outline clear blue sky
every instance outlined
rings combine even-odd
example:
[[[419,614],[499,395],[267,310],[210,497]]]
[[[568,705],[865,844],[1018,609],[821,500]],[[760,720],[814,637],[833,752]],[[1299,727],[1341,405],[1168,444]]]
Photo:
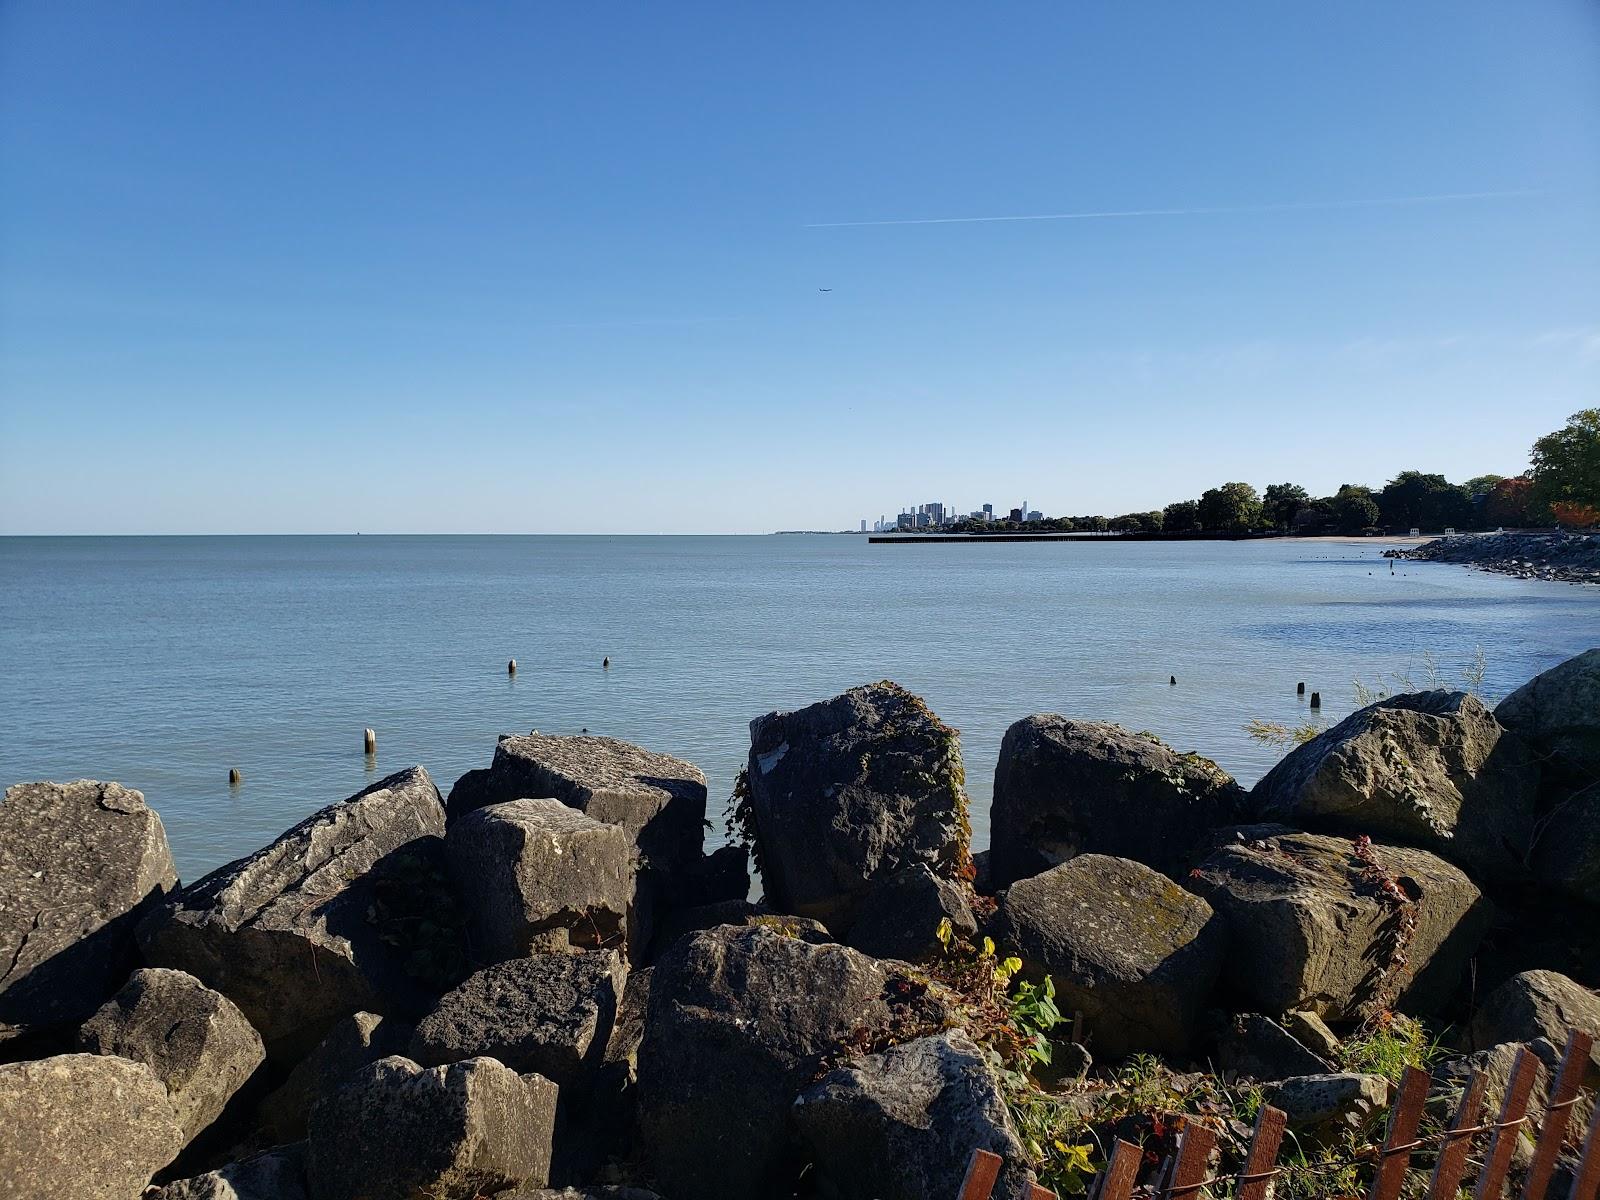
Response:
[[[1225,480],[1300,481],[1317,493],[1416,466],[1456,477],[1522,469],[1530,440],[1600,399],[1600,5],[1588,0],[1345,0],[1324,4],[1083,0],[1004,4],[146,3],[11,0],[0,5],[0,532],[409,531],[734,531],[849,526],[919,500],[1109,513],[1159,506]],[[914,224],[832,224],[1154,210],[1158,215]]]

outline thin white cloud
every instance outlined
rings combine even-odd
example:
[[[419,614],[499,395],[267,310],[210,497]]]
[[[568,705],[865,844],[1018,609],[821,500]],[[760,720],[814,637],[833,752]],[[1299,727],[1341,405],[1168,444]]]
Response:
[[[1043,214],[842,221],[809,223],[803,228],[830,228],[1110,219],[1240,214],[1261,214],[1282,212],[1400,206],[1537,197],[1546,194],[1541,190],[1520,189],[1513,190],[1450,193],[1362,199],[1228,206],[1125,210],[1086,211]]]

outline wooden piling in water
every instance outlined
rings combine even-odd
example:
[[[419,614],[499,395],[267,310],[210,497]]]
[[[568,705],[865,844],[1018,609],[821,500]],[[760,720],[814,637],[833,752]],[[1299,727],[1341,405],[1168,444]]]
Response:
[[[363,742],[364,752],[369,755],[375,754],[376,748],[376,736],[375,731],[371,728],[366,728],[363,733]]]
[[[1302,681],[1297,684],[1297,695],[1304,695],[1306,692],[1306,684]]]
[[[513,658],[508,661],[507,668],[508,675],[515,675],[517,671],[517,661]]]
[[[1320,692],[1312,692],[1309,703],[1309,707],[1315,709],[1320,709],[1321,705],[1321,701]]]
[[[237,785],[242,782],[242,774],[238,769],[234,768],[229,770],[228,775],[228,781],[230,785]]]

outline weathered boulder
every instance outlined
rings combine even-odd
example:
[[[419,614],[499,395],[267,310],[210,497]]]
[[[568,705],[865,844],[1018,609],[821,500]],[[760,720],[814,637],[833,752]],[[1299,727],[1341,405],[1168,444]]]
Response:
[[[1267,1089],[1266,1102],[1286,1112],[1289,1128],[1303,1139],[1322,1145],[1334,1145],[1346,1134],[1361,1130],[1373,1113],[1386,1105],[1388,1098],[1388,1083],[1382,1076],[1351,1073],[1322,1073],[1277,1081]]]
[[[751,722],[751,748],[735,815],[753,833],[767,901],[781,910],[821,920],[837,937],[847,934],[865,898],[878,881],[919,862],[947,880],[970,873],[969,825],[958,734],[939,720],[920,698],[888,681],[854,688],[837,697],[796,711],[770,713]]]
[[[486,768],[470,770],[461,775],[452,786],[445,801],[447,823],[489,804],[498,802],[490,785],[490,771]],[[521,797],[505,797],[512,800]]]
[[[1590,782],[1600,780],[1600,647],[1575,656],[1535,677],[1501,701],[1494,713],[1501,725],[1521,735],[1534,751],[1574,779]]]
[[[397,1020],[368,1012],[358,1012],[338,1021],[316,1047],[296,1064],[283,1084],[261,1101],[257,1116],[264,1129],[280,1142],[295,1142],[305,1139],[310,1110],[319,1099],[333,1092],[361,1068],[384,1057],[404,1052],[410,1040],[411,1027]]]
[[[1033,1175],[1026,1167],[1027,1155],[1011,1123],[996,1077],[979,1049],[964,1032],[952,1031],[902,1044],[834,1070],[801,1092],[793,1104],[792,1117],[830,1194],[850,1200],[949,1200],[954,1182],[961,1180],[973,1148],[1000,1154],[1005,1163],[992,1196],[1019,1200],[1028,1195]]]
[[[1248,1013],[1231,1016],[1218,1039],[1214,1059],[1216,1066],[1241,1078],[1262,1081],[1274,1081],[1300,1076],[1323,1074],[1331,1069],[1330,1064],[1313,1052],[1280,1024],[1261,1014]]]
[[[776,912],[765,903],[738,900],[673,911],[658,922],[654,937],[654,957],[658,957],[675,942],[689,934],[723,925],[754,926],[758,925],[817,944],[835,941],[824,925],[812,919]]]
[[[78,1048],[88,1053],[115,1055],[148,1065],[167,1088],[169,1100],[188,1141],[218,1118],[228,1101],[264,1061],[263,1040],[233,1002],[184,972],[156,968],[136,970],[127,983],[80,1028]]]
[[[1426,851],[1288,830],[1279,825],[1242,826],[1198,867],[1188,883],[1227,921],[1232,942],[1222,984],[1243,1007],[1272,1013],[1306,1009],[1328,1019],[1354,1019],[1377,1007],[1397,1007],[1408,1013],[1428,1013],[1444,1002],[1457,984],[1489,921],[1489,906],[1464,872]],[[1384,876],[1396,886],[1397,894],[1384,889]]]
[[[771,1193],[789,1164],[788,1108],[824,1053],[836,1050],[853,1032],[886,1024],[891,1013],[884,995],[890,976],[878,962],[836,943],[818,946],[765,929],[723,926],[678,940],[660,959],[653,972],[645,1036],[638,1053],[638,1105],[641,1148],[666,1195],[735,1200]]]
[[[1136,1051],[1184,1053],[1190,1050],[1227,949],[1226,930],[1206,901],[1186,891],[1155,870],[1132,860],[1086,853],[1011,886],[1002,895],[994,929],[1002,950],[1015,950],[1029,975],[1053,977],[1063,1011],[1083,1011],[1091,1049],[1101,1059],[1114,1059]]]
[[[870,892],[849,934],[848,945],[877,958],[912,960],[940,951],[941,945],[937,933],[942,921],[948,920],[955,935],[968,938],[977,932],[977,923],[961,886],[937,875],[924,864],[915,864],[881,880]]]
[[[1506,731],[1474,695],[1439,690],[1391,697],[1362,709],[1286,756],[1258,783],[1252,795],[1259,817],[1304,828],[1371,837],[1422,847],[1486,879],[1520,880],[1532,833],[1539,771],[1524,741]]]
[[[1542,1037],[1555,1046],[1564,1046],[1570,1032],[1575,1029],[1591,1035],[1596,1044],[1590,1055],[1600,1070],[1600,996],[1565,976],[1552,971],[1525,971],[1503,982],[1486,997],[1471,1020],[1470,1031],[1472,1046],[1481,1050],[1503,1043],[1530,1043]]]
[[[600,822],[620,825],[649,864],[668,873],[701,857],[707,794],[705,775],[690,763],[613,738],[584,735],[560,736],[535,733],[499,740],[487,778],[467,789],[462,800],[482,806],[533,797],[552,797]]]
[[[174,1159],[186,1140],[168,1100],[166,1088],[147,1065],[112,1056],[72,1054],[0,1066],[0,1196],[25,1200],[70,1197],[74,1200],[138,1200],[151,1176]]]
[[[1055,714],[1039,714],[1016,722],[1006,731],[996,769],[991,817],[992,882],[997,889],[1086,852],[1134,859],[1177,879],[1191,867],[1209,831],[1244,818],[1245,791],[1216,764],[1196,754],[1176,752],[1152,735],[1101,722],[1071,720]]]
[[[621,826],[595,820],[556,799],[520,799],[481,808],[451,824],[446,841],[451,872],[475,930],[474,950],[486,961],[495,962],[524,955],[555,942],[590,947],[622,944],[634,888],[628,835]]]
[[[288,1145],[278,1146],[213,1171],[167,1184],[154,1200],[308,1200],[305,1172],[306,1147],[303,1141]]]
[[[369,1065],[311,1110],[307,1174],[313,1200],[466,1200],[523,1185],[547,1185],[557,1097],[557,1086],[536,1074],[519,1074],[492,1059],[480,1058],[428,1069],[395,1055]]]
[[[14,1035],[27,1027],[73,1025],[96,1009],[123,982],[138,960],[133,927],[178,881],[163,825],[141,793],[111,782],[79,781],[70,783],[25,783],[8,788],[0,802],[0,965],[0,1026],[12,1026]]]
[[[582,953],[544,954],[502,962],[481,970],[439,1000],[435,1008],[417,1024],[408,1055],[421,1066],[434,1066],[476,1057],[491,1057],[520,1073],[536,1072],[558,1084],[565,1099],[569,1092],[588,1091],[601,1062],[627,978],[627,966],[616,950],[602,949]]]
[[[296,1058],[315,1045],[337,1019],[355,1011],[416,1007],[424,994],[405,947],[373,916],[388,873],[413,869],[415,858],[436,855],[444,823],[439,794],[424,768],[414,767],[384,779],[347,800],[317,812],[256,853],[216,870],[141,923],[138,934],[148,963],[186,971],[236,1003],[273,1052]]]
[[[1285,1014],[1282,1021],[1282,1027],[1302,1045],[1323,1059],[1331,1061],[1338,1056],[1342,1046],[1340,1039],[1317,1013],[1306,1010],[1297,1010]]]

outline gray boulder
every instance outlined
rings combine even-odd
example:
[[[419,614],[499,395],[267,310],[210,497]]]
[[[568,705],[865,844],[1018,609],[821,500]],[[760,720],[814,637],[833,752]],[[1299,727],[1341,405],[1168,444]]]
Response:
[[[439,794],[424,768],[414,767],[384,779],[347,800],[317,812],[256,853],[221,868],[191,886],[141,924],[139,934],[147,962],[188,972],[235,1002],[266,1041],[270,1053],[296,1058],[310,1049],[339,1018],[355,1011],[416,1007],[423,991],[409,953],[375,917],[387,872],[412,869],[414,859],[435,854],[445,824]]]
[[[847,940],[850,946],[875,957],[911,961],[937,952],[942,948],[937,933],[942,921],[948,920],[955,935],[968,939],[977,932],[977,924],[961,885],[939,876],[920,862],[880,881],[867,898]]]
[[[168,1101],[166,1088],[147,1065],[112,1056],[70,1054],[0,1067],[0,1195],[21,1200],[70,1197],[74,1200],[138,1200],[152,1175],[172,1161],[186,1140]]]
[[[535,1074],[520,1075],[492,1059],[482,1058],[427,1069],[396,1055],[369,1065],[311,1110],[307,1173],[313,1200],[467,1200],[524,1185],[546,1186],[548,1179],[557,1095],[556,1085]]]
[[[302,1141],[290,1145],[278,1146],[213,1171],[167,1184],[153,1200],[308,1200],[305,1172],[306,1146]]]
[[[666,1195],[735,1200],[772,1193],[788,1163],[790,1102],[812,1076],[820,1056],[836,1050],[852,1033],[884,1025],[891,1015],[884,993],[890,976],[877,961],[837,944],[818,946],[765,929],[723,926],[678,940],[662,957],[653,971],[645,1035],[638,1053],[638,1107],[641,1149]]]
[[[1381,1076],[1351,1073],[1322,1073],[1278,1081],[1267,1089],[1266,1102],[1284,1111],[1288,1119],[1288,1127],[1302,1139],[1321,1145],[1332,1145],[1341,1141],[1345,1135],[1362,1130],[1374,1113],[1388,1104],[1388,1082]]]
[[[1527,1042],[1505,1042],[1439,1063],[1434,1069],[1434,1080],[1448,1088],[1463,1088],[1475,1071],[1482,1071],[1486,1080],[1484,1113],[1498,1112],[1508,1088],[1520,1051],[1527,1047],[1538,1061],[1534,1084],[1528,1103],[1529,1123],[1520,1130],[1514,1161],[1521,1166],[1531,1159],[1535,1146],[1533,1133],[1542,1127],[1551,1083],[1558,1075],[1565,1042],[1558,1045],[1543,1037]],[[1594,1116],[1596,1083],[1592,1069],[1583,1080],[1583,1088],[1568,1116],[1568,1131],[1587,1129]]]
[[[234,1003],[184,972],[155,968],[136,971],[120,991],[83,1024],[77,1038],[80,1051],[117,1056],[149,1065],[167,1089],[169,1100],[188,1141],[218,1118],[228,1101],[265,1060],[262,1039]]]
[[[801,1092],[791,1109],[794,1122],[809,1149],[828,1194],[851,1200],[949,1200],[963,1175],[973,1148],[1000,1154],[1004,1165],[992,1195],[998,1200],[1020,1200],[1030,1194],[1033,1177],[1006,1108],[998,1082],[979,1048],[962,1031],[952,1031],[898,1045],[834,1070]]]
[[[1228,1022],[1218,1040],[1215,1055],[1216,1066],[1241,1078],[1262,1081],[1274,1081],[1299,1076],[1325,1074],[1331,1069],[1330,1064],[1313,1052],[1280,1024],[1260,1013],[1235,1014]]]
[[[1486,878],[1515,881],[1525,874],[1524,860],[1531,840],[1539,773],[1524,741],[1506,731],[1477,698],[1463,692],[1431,691],[1391,697],[1362,709],[1289,754],[1258,783],[1252,795],[1260,818],[1322,831],[1368,836],[1421,847]]]
[[[1600,1070],[1600,995],[1554,971],[1534,970],[1515,975],[1494,989],[1484,1000],[1470,1022],[1471,1045],[1481,1050],[1503,1043],[1530,1043],[1542,1038],[1561,1048],[1574,1028],[1590,1035],[1597,1043],[1591,1053],[1596,1070]]]
[[[996,769],[991,817],[991,884],[998,889],[1083,853],[1097,853],[1136,860],[1177,879],[1192,866],[1209,831],[1244,818],[1245,792],[1224,770],[1202,756],[1176,752],[1150,734],[1133,732],[1114,724],[1073,720],[1054,714],[1040,714],[1018,721],[1006,731]]]
[[[1489,921],[1490,908],[1464,872],[1430,853],[1414,848],[1371,844],[1370,857],[1408,897],[1404,907],[1385,892],[1356,853],[1356,841],[1267,825],[1241,827],[1193,873],[1188,885],[1208,900],[1230,927],[1231,948],[1222,983],[1243,1007],[1269,1013],[1308,1009],[1329,1020],[1356,1019],[1374,1008],[1397,1007],[1408,1013],[1425,1014],[1439,1007],[1454,990]],[[1413,924],[1408,937],[1402,915]]]
[[[652,866],[670,873],[701,858],[707,794],[705,775],[693,764],[612,738],[585,735],[559,736],[535,733],[499,740],[487,778],[477,787],[475,799],[481,806],[531,797],[552,797],[598,821],[625,828],[630,842]]]
[[[621,826],[597,821],[555,799],[524,799],[483,807],[451,824],[446,841],[451,872],[476,934],[474,949],[490,963],[523,956],[537,948],[558,948],[565,944],[594,947],[623,944],[634,888],[629,837]]]
[[[358,1012],[337,1022],[317,1046],[296,1064],[283,1084],[263,1100],[257,1111],[261,1126],[280,1142],[297,1142],[306,1138],[309,1113],[316,1101],[330,1094],[363,1067],[382,1058],[404,1052],[410,1040],[411,1026],[375,1013]]]
[[[832,699],[796,711],[770,713],[751,722],[751,748],[735,816],[753,836],[767,901],[778,909],[822,921],[837,936],[846,935],[875,883],[919,862],[947,880],[971,874],[967,803],[958,734],[939,720],[920,698],[888,681],[858,687]]]
[[[677,941],[688,934],[725,925],[750,926],[758,925],[817,944],[835,941],[824,925],[812,919],[779,913],[764,903],[745,900],[737,900],[678,910],[668,914],[659,921],[655,932],[654,957],[658,957]]]
[[[546,954],[499,963],[479,971],[441,999],[433,1010],[418,1023],[410,1044],[410,1058],[426,1067],[477,1057],[491,1057],[520,1073],[536,1072],[558,1084],[565,1099],[569,1092],[589,1091],[606,1047],[627,978],[627,966],[616,951],[605,949],[573,954]]]
[[[1600,648],[1590,649],[1538,675],[1502,700],[1494,712],[1501,725],[1521,735],[1537,753],[1570,776],[1586,782],[1600,780]]]
[[[1211,906],[1150,867],[1130,860],[1091,854],[1078,856],[1039,875],[1015,883],[1002,894],[995,927],[1002,952],[1016,951],[1030,976],[1053,976],[1063,1012],[1083,1011],[1090,1048],[1101,1059],[1115,1059],[1136,1051],[1185,1054],[1191,1047],[1227,950],[1224,923],[1214,917]]]
[[[98,1007],[121,983],[138,960],[133,927],[178,881],[163,825],[140,793],[109,782],[79,781],[70,783],[25,783],[8,788],[0,802],[0,965],[0,1025],[20,1029],[76,1024]]]

